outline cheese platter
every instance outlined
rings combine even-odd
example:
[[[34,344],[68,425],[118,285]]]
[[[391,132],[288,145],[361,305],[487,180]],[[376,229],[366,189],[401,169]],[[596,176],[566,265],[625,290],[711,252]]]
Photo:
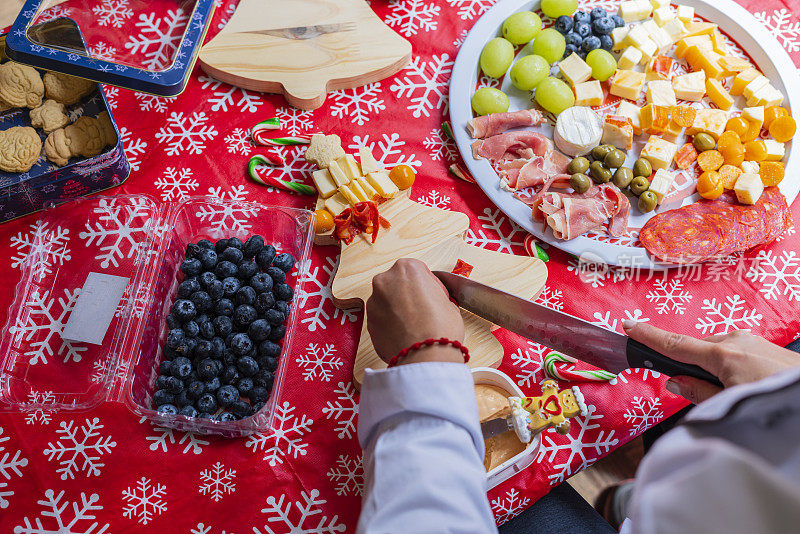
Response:
[[[486,12],[465,38],[455,63],[450,85],[450,113],[453,135],[465,164],[487,196],[515,222],[541,240],[585,260],[615,266],[658,269],[722,258],[774,240],[792,225],[788,207],[800,191],[800,157],[792,139],[797,128],[793,117],[800,108],[800,80],[793,62],[769,32],[733,0],[688,0],[676,5],[664,0],[583,1],[568,13],[542,14],[539,1],[505,0]],[[713,230],[719,237],[705,240],[692,220],[720,218]],[[535,31],[520,40],[520,18],[534,18]],[[767,221],[755,231],[747,221],[760,214]],[[588,222],[574,213],[591,210]],[[730,237],[740,229],[751,233],[743,237]]]

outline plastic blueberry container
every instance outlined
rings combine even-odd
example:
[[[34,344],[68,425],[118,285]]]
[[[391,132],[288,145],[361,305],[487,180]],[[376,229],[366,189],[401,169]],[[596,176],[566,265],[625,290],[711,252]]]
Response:
[[[28,256],[21,266],[22,272],[5,329],[0,334],[0,411],[23,412],[88,411],[104,402],[123,402],[130,411],[163,427],[235,438],[270,428],[274,408],[281,394],[287,355],[291,352],[297,315],[297,298],[303,282],[299,267],[308,259],[313,237],[311,211],[208,197],[190,197],[178,202],[162,203],[146,195],[123,195],[90,197],[60,204],[43,212]],[[157,413],[151,403],[167,330],[166,318],[183,275],[179,270],[187,243],[236,236],[243,240],[255,234],[297,259],[295,268],[286,278],[295,291],[275,378],[268,402],[257,414],[241,420],[224,422]],[[125,290],[100,345],[62,340],[61,335],[88,275],[93,272],[128,278]]]

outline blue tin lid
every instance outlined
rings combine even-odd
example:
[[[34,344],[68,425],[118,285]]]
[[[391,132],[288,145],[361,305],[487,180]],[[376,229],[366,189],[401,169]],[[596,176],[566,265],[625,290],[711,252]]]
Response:
[[[71,43],[67,35],[67,26],[78,24],[85,35],[87,21],[83,20],[79,23],[65,17],[53,19],[46,16],[50,4],[49,0],[27,0],[6,38],[6,54],[10,59],[40,68],[160,96],[175,96],[184,89],[194,65],[214,8],[214,0],[196,0],[176,2],[174,13],[179,13],[167,22],[171,34],[180,36],[180,41],[165,54],[160,55],[155,61],[143,54],[131,54],[127,57],[94,57],[83,49]],[[102,27],[103,32],[115,31],[113,27]],[[130,60],[142,56],[142,61]],[[138,16],[147,18],[146,13]]]

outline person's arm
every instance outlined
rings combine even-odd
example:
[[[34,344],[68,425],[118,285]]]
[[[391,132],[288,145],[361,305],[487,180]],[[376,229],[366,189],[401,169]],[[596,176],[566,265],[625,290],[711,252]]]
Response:
[[[359,413],[359,439],[364,451],[365,492],[358,533],[390,533],[445,532],[476,533],[497,532],[486,496],[486,474],[483,463],[484,449],[471,375],[459,350],[451,346],[434,346],[411,352],[393,369],[366,372],[362,386]],[[423,263],[413,260],[400,260],[388,271],[374,278],[372,295],[366,306],[368,329],[377,353],[385,361],[420,340],[446,338],[461,342],[464,338],[464,325],[458,308],[449,301],[446,291]]]

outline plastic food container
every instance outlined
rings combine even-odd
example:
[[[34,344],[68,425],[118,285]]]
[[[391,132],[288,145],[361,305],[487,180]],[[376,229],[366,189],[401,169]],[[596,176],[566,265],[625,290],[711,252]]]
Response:
[[[119,195],[112,197],[94,197],[71,201],[45,211],[16,291],[9,318],[0,338],[0,411],[22,412],[45,411],[86,411],[104,402],[122,402],[134,413],[163,426],[200,433],[237,437],[264,430],[271,425],[273,410],[282,390],[286,355],[290,353],[297,316],[296,304],[303,282],[296,267],[286,280],[296,290],[269,401],[256,415],[237,421],[223,422],[156,413],[151,401],[167,331],[165,320],[184,274],[179,272],[187,243],[236,236],[243,240],[257,233],[280,251],[293,254],[299,267],[308,257],[313,237],[311,211],[253,203],[194,196],[179,202],[161,203],[146,195]],[[127,278],[125,289],[100,344],[75,343],[60,337],[90,272]],[[69,235],[69,241],[53,237]]]
[[[532,464],[535,459],[541,443],[540,435],[536,434],[524,450],[491,470],[487,473],[488,489],[491,489],[512,477]],[[472,375],[475,384],[484,384],[494,386],[504,390],[515,396],[524,397],[525,395],[507,374],[492,368],[484,367],[472,368]]]

